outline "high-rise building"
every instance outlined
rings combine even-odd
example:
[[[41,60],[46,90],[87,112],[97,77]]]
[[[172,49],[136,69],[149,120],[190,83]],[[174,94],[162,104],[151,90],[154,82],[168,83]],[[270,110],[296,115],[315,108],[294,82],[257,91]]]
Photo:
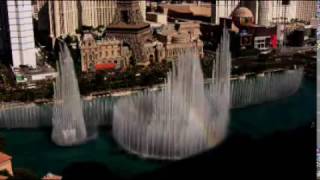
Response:
[[[311,19],[316,17],[317,5],[317,1],[298,1],[297,4],[297,18],[301,20],[303,20],[309,22]]]
[[[54,38],[58,37],[64,34],[75,34],[77,29],[83,26],[89,26],[96,27],[100,25],[107,25],[111,23],[115,12],[115,1],[92,1],[86,0],[84,1],[49,1],[50,30],[51,37]]]
[[[292,19],[295,19],[297,14],[297,1],[288,1],[280,0],[272,1],[262,0],[264,1],[259,1],[259,12],[258,23],[262,25],[269,25],[279,23],[288,22]]]
[[[81,10],[77,13],[79,13],[81,21],[81,25],[88,26],[96,27],[102,25],[107,25],[111,23],[116,9],[116,5],[114,1],[105,1],[107,0],[101,1],[94,1],[88,0],[90,1],[81,1],[79,9]]]
[[[35,44],[34,37],[33,25],[32,16],[32,9],[31,0],[18,1],[16,0],[15,1],[9,0],[7,2],[8,16],[9,22],[10,38],[12,55],[12,59],[13,67],[18,67],[21,65],[26,65],[35,68],[36,66]]]
[[[292,19],[298,19],[306,21],[310,21],[314,17],[316,16],[316,1],[301,1],[279,0],[272,1],[266,0],[255,1],[247,0],[241,0],[241,6],[245,6],[251,10],[255,16],[255,20],[258,24],[263,25],[268,25],[286,22],[288,22]]]
[[[265,0],[257,1],[245,0],[241,0],[241,6],[245,6],[251,10],[255,16],[255,19],[258,24],[265,25],[269,25],[273,23],[279,23],[285,21],[289,21],[292,19],[298,19],[306,21],[310,21],[314,17],[316,16],[316,1],[300,1],[278,0],[273,1]]]
[[[57,37],[64,34],[75,34],[76,30],[77,29],[82,26],[89,26],[96,27],[101,25],[106,26],[110,24],[113,21],[117,6],[117,0],[82,0],[80,1],[49,1],[49,6],[51,37]],[[146,19],[146,1],[139,1],[139,6],[141,10],[143,18]]]
[[[140,0],[139,3],[140,8],[144,21],[146,20],[146,0]]]
[[[212,15],[212,23],[214,23],[219,24],[220,18],[223,17],[227,17],[231,16],[231,14],[234,10],[236,8],[239,6],[240,0],[214,0],[210,3],[212,3],[212,11],[211,9]]]
[[[289,20],[294,19],[298,19],[306,21],[310,21],[314,17],[316,16],[316,1],[301,1],[279,0],[273,0],[275,1],[266,0],[212,0],[212,10],[211,8],[212,16],[212,23],[218,24],[220,17],[226,17],[230,16],[234,9],[240,6],[244,6],[250,9],[253,14],[255,18],[255,22],[261,25],[266,25],[266,26],[279,23],[291,21]]]
[[[55,38],[58,37],[63,34],[74,34],[77,28],[79,28],[79,17],[78,10],[79,2],[81,1],[49,1],[49,8],[50,28],[50,34],[51,38]]]
[[[35,28],[34,26],[35,32],[39,32],[39,31],[44,32],[46,32],[45,36],[48,36],[49,28],[50,26],[49,21],[49,17],[48,0],[34,0],[32,1],[33,11],[33,17],[35,21]],[[36,34],[36,41],[37,39],[37,33]]]

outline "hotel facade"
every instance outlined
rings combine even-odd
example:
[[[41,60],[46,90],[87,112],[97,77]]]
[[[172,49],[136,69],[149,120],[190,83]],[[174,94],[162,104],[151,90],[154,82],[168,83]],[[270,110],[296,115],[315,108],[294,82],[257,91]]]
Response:
[[[13,67],[17,68],[21,65],[26,65],[36,69],[36,63],[35,44],[33,27],[32,14],[32,8],[31,1],[26,0],[24,1],[12,1],[7,1],[7,6],[9,23],[10,39],[12,55],[12,61]]]
[[[75,34],[77,29],[82,26],[93,26],[91,27],[105,26],[109,25],[113,21],[117,6],[117,0],[83,0],[79,1],[49,1],[49,9],[51,38],[55,38],[67,34]],[[146,1],[139,1],[140,8],[142,12],[144,19],[146,18]]]

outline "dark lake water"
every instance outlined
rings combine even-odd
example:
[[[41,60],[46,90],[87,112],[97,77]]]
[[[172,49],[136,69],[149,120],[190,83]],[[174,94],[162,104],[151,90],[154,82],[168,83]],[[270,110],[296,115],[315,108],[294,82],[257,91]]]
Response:
[[[17,168],[28,168],[34,171],[40,176],[42,176],[49,172],[60,174],[65,167],[71,163],[77,161],[96,161],[104,163],[112,172],[121,176],[128,177],[143,173],[152,171],[166,164],[166,163],[147,160],[142,159],[133,155],[130,155],[121,150],[113,140],[109,130],[101,130],[98,138],[86,144],[75,147],[58,147],[51,142],[50,137],[50,130],[46,129],[35,129],[27,130],[17,129],[15,130],[1,130],[0,135],[4,137],[6,141],[6,152],[13,156],[13,166]],[[303,126],[316,118],[316,85],[315,81],[304,79],[303,85],[295,95],[273,102],[260,105],[256,105],[244,108],[232,110],[231,114],[230,133],[242,133],[254,138],[258,138],[266,136],[276,132],[288,130]]]

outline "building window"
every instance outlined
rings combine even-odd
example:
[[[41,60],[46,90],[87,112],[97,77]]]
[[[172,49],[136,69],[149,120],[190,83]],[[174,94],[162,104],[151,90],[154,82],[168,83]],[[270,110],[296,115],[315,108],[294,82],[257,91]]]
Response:
[[[89,69],[93,70],[94,68],[94,64],[93,63],[89,63]]]
[[[265,43],[266,47],[270,47],[271,45],[271,38],[266,38]]]
[[[129,18],[128,11],[121,11],[122,21],[122,22],[129,23]]]
[[[263,49],[266,48],[266,43],[267,45],[266,40],[267,39],[261,39],[263,40],[260,39],[258,40],[256,40],[255,43],[255,48],[259,49]]]

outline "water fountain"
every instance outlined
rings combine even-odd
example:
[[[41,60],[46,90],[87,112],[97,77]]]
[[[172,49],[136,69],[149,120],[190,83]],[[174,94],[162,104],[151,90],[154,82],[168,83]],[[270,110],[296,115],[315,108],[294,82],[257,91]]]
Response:
[[[259,104],[276,100],[293,95],[298,90],[301,85],[303,78],[304,68],[298,68],[296,69],[288,70],[277,72],[269,72],[261,74],[254,75],[250,75],[250,77],[246,77],[240,76],[240,78],[233,80],[233,83],[231,85],[231,90],[233,93],[231,94],[232,104],[232,108],[238,108],[245,107],[249,105]]]
[[[147,91],[142,92],[136,95],[119,100],[115,106],[114,110],[113,127],[113,133],[114,137],[119,144],[128,151],[144,157],[160,159],[181,159],[198,153],[214,146],[224,138],[229,112],[230,80],[230,65],[231,61],[228,42],[229,42],[229,34],[225,29],[221,47],[219,50],[220,55],[214,66],[215,71],[214,73],[215,77],[213,81],[214,85],[210,94],[210,102],[205,94],[203,74],[200,65],[199,55],[194,51],[190,50],[185,54],[180,56],[174,65],[172,70],[168,75],[165,87],[162,91],[152,93]]]
[[[297,68],[288,73],[286,71],[276,72],[268,72],[264,74],[264,77],[260,77],[248,75],[243,75],[235,79],[231,80],[231,108],[243,108],[251,105],[260,104],[267,102],[269,102],[290,96],[296,93],[299,89],[303,80],[303,68]],[[51,127],[52,123],[52,104],[42,104],[28,103],[30,104],[12,105],[6,105],[0,108],[0,128],[28,128]],[[112,116],[115,102],[116,103],[119,99],[128,98],[124,96],[116,97],[109,96],[105,97],[100,97],[88,100],[83,100],[83,111],[87,126],[107,125],[111,125]],[[210,91],[211,82],[205,85],[205,91],[210,90],[206,94],[210,94]]]
[[[222,136],[216,139],[222,140],[226,134],[227,127],[229,120],[229,111],[231,107],[231,101],[230,97],[232,92],[231,91],[231,84],[230,80],[231,72],[231,61],[232,61],[230,49],[230,39],[228,29],[224,28],[222,37],[219,45],[216,51],[216,57],[213,62],[212,73],[211,85],[208,92],[206,93],[209,98],[211,106],[212,116],[214,122],[210,123],[214,125],[213,130],[217,136]]]
[[[57,78],[54,87],[54,101],[52,120],[52,140],[58,145],[64,146],[68,146],[82,143],[87,140],[87,131],[82,109],[82,104],[80,96],[78,84],[75,72],[74,67],[73,61],[68,48],[65,43],[61,42],[60,47],[59,57],[60,59],[57,63],[57,67],[59,74]]]

